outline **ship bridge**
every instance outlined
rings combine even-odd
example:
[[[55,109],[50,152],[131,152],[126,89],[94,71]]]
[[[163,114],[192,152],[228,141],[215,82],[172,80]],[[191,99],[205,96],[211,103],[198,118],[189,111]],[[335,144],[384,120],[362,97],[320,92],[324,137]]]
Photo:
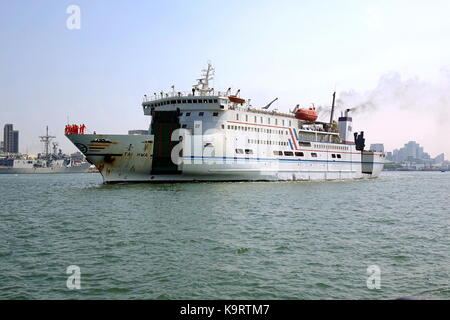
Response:
[[[223,92],[212,92],[208,94],[197,95],[178,92],[177,93],[163,94],[150,100],[145,96],[142,104],[145,115],[151,115],[153,111],[176,111],[177,109],[185,111],[204,111],[227,110],[229,106],[229,99]]]
[[[197,79],[197,83],[192,86],[192,92],[180,92],[176,91],[174,86],[172,86],[172,91],[166,93],[162,91],[159,94],[155,93],[149,97],[145,95],[142,105],[144,110],[144,115],[152,115],[152,111],[215,111],[249,107],[249,101],[239,97],[240,89],[232,96],[230,87],[226,92],[216,91],[209,86],[214,74],[214,69],[209,62],[208,67],[202,71],[201,78]]]

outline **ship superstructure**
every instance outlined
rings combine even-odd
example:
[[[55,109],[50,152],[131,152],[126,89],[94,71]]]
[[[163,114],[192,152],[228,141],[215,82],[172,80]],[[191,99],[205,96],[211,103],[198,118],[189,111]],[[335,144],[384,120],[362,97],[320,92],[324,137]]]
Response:
[[[222,92],[210,88],[210,82],[213,78],[214,68],[209,64],[190,92],[177,92],[172,85],[172,91],[155,93],[151,96],[145,96],[142,104],[144,115],[151,116],[150,135],[71,134],[67,136],[99,170],[105,182],[139,181],[144,182],[179,181],[255,181],[355,179],[375,177],[381,172],[384,162],[384,154],[364,149],[364,133],[354,133],[352,129],[352,118],[349,109],[342,113],[337,122],[331,118],[330,122],[319,122],[314,108],[304,109],[297,107],[289,113],[252,106],[249,100],[240,97],[240,89],[232,94],[231,88]]]

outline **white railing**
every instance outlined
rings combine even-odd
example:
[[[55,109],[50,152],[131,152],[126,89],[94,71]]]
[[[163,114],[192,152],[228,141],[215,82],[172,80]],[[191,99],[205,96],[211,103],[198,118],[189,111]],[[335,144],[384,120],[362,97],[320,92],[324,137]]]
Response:
[[[206,97],[213,97],[211,96],[220,97],[228,97],[228,96],[227,92],[210,90],[212,91],[206,92],[200,92],[196,91],[194,95],[193,92],[182,92],[178,91],[164,92],[155,93],[152,95],[144,95],[143,100],[143,102],[147,102],[165,99],[174,98],[181,98],[186,97],[184,98]]]

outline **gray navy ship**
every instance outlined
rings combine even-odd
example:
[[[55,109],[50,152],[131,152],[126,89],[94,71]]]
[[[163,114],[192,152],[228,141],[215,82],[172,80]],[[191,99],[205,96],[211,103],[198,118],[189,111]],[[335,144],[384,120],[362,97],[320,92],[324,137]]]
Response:
[[[51,142],[56,137],[48,135],[48,126],[46,130],[46,135],[40,137],[41,141],[44,145],[44,153],[33,159],[16,155],[7,155],[3,157],[0,157],[0,174],[30,174],[69,173],[77,173],[92,172],[91,165],[85,161],[83,157],[69,156],[62,153],[61,149],[58,150],[58,142]],[[53,143],[53,149],[50,153],[50,143]]]

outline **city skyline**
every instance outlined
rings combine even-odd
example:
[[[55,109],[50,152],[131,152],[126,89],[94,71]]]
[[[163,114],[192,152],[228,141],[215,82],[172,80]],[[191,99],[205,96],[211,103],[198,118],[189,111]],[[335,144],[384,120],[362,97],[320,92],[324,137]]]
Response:
[[[445,161],[445,154],[443,153],[437,154],[439,155],[431,156],[429,153],[425,152],[425,148],[415,141],[410,141],[405,143],[403,147],[400,147],[386,153],[386,159],[398,163],[410,161],[415,161],[433,163],[441,163]]]

